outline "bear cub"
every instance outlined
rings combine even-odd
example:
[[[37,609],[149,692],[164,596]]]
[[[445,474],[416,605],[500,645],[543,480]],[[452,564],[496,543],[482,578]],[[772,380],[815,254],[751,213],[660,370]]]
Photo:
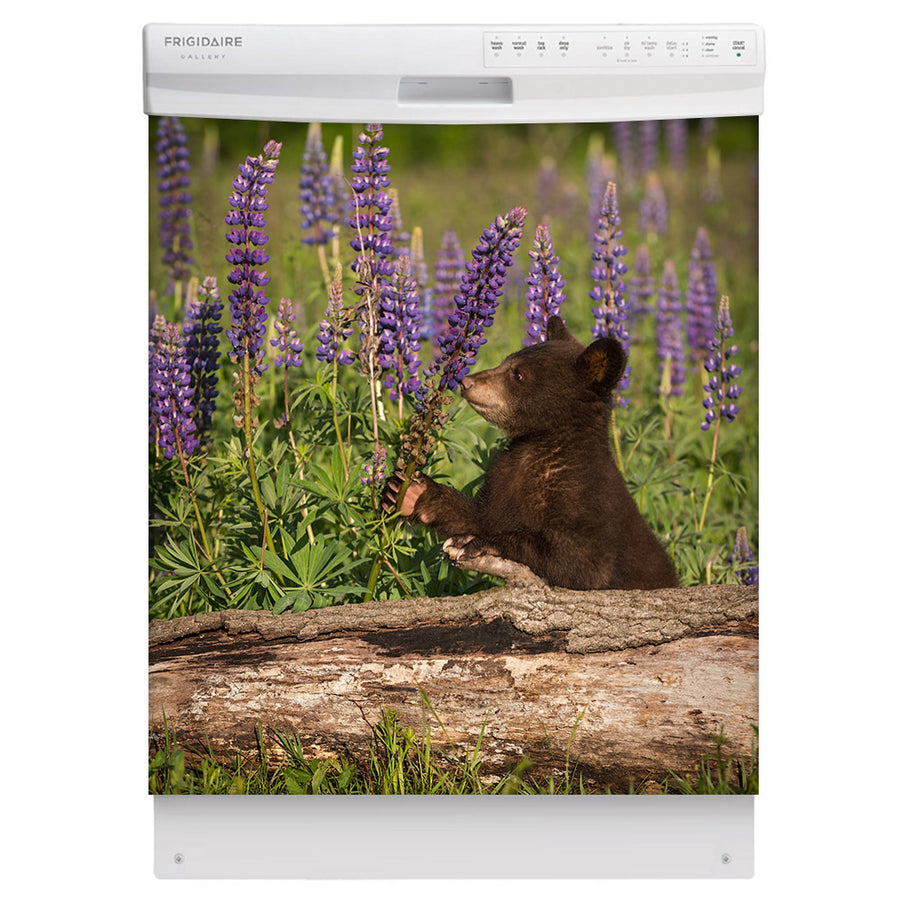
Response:
[[[625,369],[626,355],[619,341],[602,337],[585,347],[573,337],[559,316],[549,319],[546,341],[514,353],[497,367],[465,377],[460,395],[481,415],[511,438],[490,464],[476,498],[470,498],[421,474],[408,486],[399,513],[448,537],[445,548],[459,563],[476,556],[493,555],[522,563],[550,584],[571,589],[648,589],[678,586],[678,579],[671,560],[640,514],[617,467],[610,446],[609,427],[614,391]],[[397,474],[386,485],[382,507],[394,512],[401,482]]]

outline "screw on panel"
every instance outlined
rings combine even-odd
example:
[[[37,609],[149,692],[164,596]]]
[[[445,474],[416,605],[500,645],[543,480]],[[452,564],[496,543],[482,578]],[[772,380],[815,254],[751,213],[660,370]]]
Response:
[[[729,864],[731,861],[732,857],[727,853],[723,853],[721,857],[721,862],[724,864]]]
[[[184,860],[184,856],[180,853],[176,853],[174,856],[174,862],[177,864],[181,864]]]

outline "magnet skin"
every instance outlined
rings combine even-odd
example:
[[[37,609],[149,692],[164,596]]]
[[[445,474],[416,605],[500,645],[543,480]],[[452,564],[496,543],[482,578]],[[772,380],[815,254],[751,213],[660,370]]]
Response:
[[[496,367],[464,378],[460,394],[481,416],[504,431],[511,440],[491,461],[477,496],[470,498],[421,474],[410,484],[398,512],[450,538],[444,548],[463,568],[466,558],[492,555],[522,563],[551,585],[573,589],[651,589],[679,586],[673,563],[641,515],[617,467],[610,445],[609,431],[614,391],[626,366],[626,352],[614,338],[600,338],[586,347],[573,337],[559,316],[549,319],[546,341],[514,353]],[[382,508],[394,512],[401,482],[397,473],[386,484]]]

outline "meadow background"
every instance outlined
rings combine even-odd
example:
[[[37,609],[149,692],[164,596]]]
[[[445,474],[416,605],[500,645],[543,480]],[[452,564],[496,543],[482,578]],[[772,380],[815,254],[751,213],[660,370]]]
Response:
[[[559,312],[584,344],[598,328],[596,258],[609,225],[601,203],[610,182],[615,185],[622,237],[612,239],[629,271],[622,276],[631,373],[616,415],[614,436],[629,485],[641,510],[673,555],[683,584],[758,581],[758,426],[757,121],[754,117],[674,122],[492,126],[385,126],[379,142],[388,152],[394,252],[410,254],[411,233],[418,232],[418,285],[420,377],[438,353],[436,334],[445,329],[447,313],[433,297],[446,232],[453,230],[465,260],[495,218],[518,206],[529,210],[477,368],[493,366],[525,343],[529,309],[546,302],[541,286],[531,285],[540,264],[565,280]],[[310,178],[310,137],[319,125],[202,120],[150,120],[150,315],[183,325],[191,303],[189,279],[217,278],[222,305],[215,408],[209,437],[185,460],[163,458],[151,424],[151,614],[168,617],[230,606],[291,610],[384,597],[453,594],[482,588],[491,581],[452,568],[441,559],[440,540],[424,529],[392,528],[377,508],[382,482],[395,468],[402,434],[408,432],[417,400],[391,401],[384,372],[377,380],[384,407],[376,409],[362,364],[337,366],[316,357],[336,263],[343,268],[343,307],[359,303],[346,198],[332,239],[320,248],[306,241],[299,181]],[[257,388],[259,425],[252,438],[256,472],[248,479],[243,462],[248,437],[233,423],[231,346],[224,216],[238,166],[273,140],[283,145],[266,198],[267,312],[264,364]],[[457,400],[424,468],[433,476],[473,492],[501,434]],[[728,295],[735,334],[724,341],[739,369],[739,414],[721,417],[717,402],[705,422],[714,323],[722,295]],[[320,142],[339,182],[352,180],[351,159],[364,125],[323,125]],[[160,203],[168,213],[181,205],[188,229],[173,242],[160,237]],[[277,366],[278,327],[289,329],[303,346],[292,367]],[[167,170],[177,131],[182,182],[174,202]],[[550,229],[553,246],[540,259],[534,241],[540,223]],[[710,333],[692,339],[692,316],[703,305]],[[278,326],[279,299],[289,297],[291,322]],[[341,347],[359,350],[358,333]],[[372,461],[378,447],[388,459]]]

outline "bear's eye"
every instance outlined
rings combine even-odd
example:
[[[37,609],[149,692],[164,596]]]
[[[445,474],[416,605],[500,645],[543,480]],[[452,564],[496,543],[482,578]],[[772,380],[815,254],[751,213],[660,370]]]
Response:
[[[524,380],[524,373],[520,370],[514,368],[512,373],[514,380],[518,383],[522,383]]]

